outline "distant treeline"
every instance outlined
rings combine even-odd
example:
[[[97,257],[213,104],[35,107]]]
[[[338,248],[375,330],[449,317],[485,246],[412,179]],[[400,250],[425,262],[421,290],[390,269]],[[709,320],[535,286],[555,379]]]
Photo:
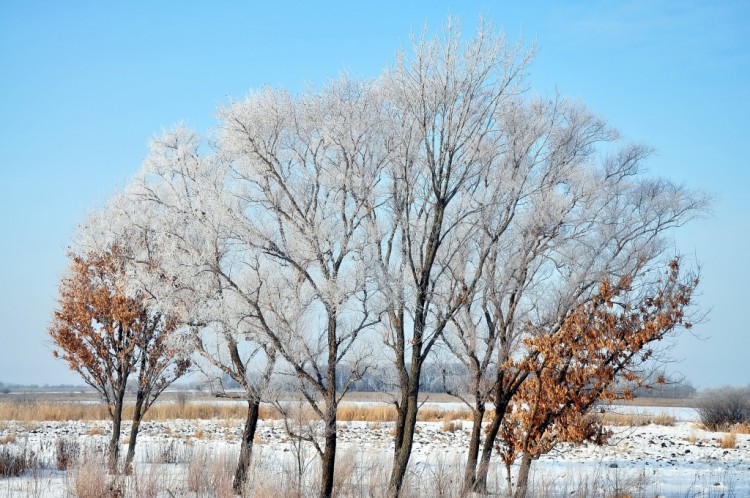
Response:
[[[466,393],[464,385],[469,377],[468,369],[460,363],[432,363],[423,367],[420,385],[420,392],[441,393]],[[689,381],[672,379],[668,377],[666,382],[660,384],[655,380],[649,381],[650,377],[657,378],[655,374],[646,378],[646,385],[642,387],[629,386],[635,397],[646,398],[663,398],[680,399],[693,397],[697,391]],[[397,390],[397,386],[394,381],[378,369],[370,369],[358,380],[351,383],[349,390],[355,392],[391,392]],[[194,383],[189,386],[199,390],[236,389],[240,387],[236,382],[227,376],[211,381]],[[336,370],[336,390],[343,390],[350,380],[352,371],[341,364]]]

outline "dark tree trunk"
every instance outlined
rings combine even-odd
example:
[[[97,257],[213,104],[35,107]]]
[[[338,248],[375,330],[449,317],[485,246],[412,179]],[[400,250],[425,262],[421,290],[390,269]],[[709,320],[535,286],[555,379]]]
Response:
[[[492,421],[488,427],[483,446],[481,458],[477,468],[476,477],[474,485],[474,491],[481,493],[487,492],[487,478],[492,454],[499,430],[510,400],[511,396],[505,396],[500,401],[496,401],[495,412]]]
[[[251,461],[254,438],[257,426],[257,422],[259,417],[260,399],[256,397],[248,401],[248,410],[241,443],[239,459],[233,480],[233,489],[236,493],[241,495],[248,478],[248,473]]]
[[[134,409],[127,454],[125,462],[125,466],[124,470],[126,475],[130,475],[132,471],[133,460],[134,460],[136,444],[141,422],[145,412],[143,409],[145,400],[145,396],[143,392],[139,390],[136,397],[136,403]]]
[[[399,497],[401,492],[412,449],[418,409],[418,404],[419,382],[421,365],[415,369],[413,366],[409,383],[409,387],[403,412],[403,416],[404,424],[402,430],[401,444],[396,448],[387,497],[391,498],[395,498]]]
[[[337,431],[336,367],[338,363],[337,318],[337,311],[334,307],[328,310],[328,323],[327,327],[328,337],[328,359],[326,377],[326,384],[324,393],[325,399],[324,425],[325,429],[324,442],[324,447],[321,457],[321,478],[319,492],[319,498],[328,498],[332,497],[336,459]]]
[[[321,480],[319,494],[319,498],[331,498],[333,490],[335,466],[337,438],[336,421],[337,423],[335,406],[328,410],[332,410],[325,422],[325,445],[321,460]]]
[[[463,490],[465,494],[474,489],[476,481],[476,476],[480,445],[481,441],[482,423],[486,408],[484,401],[477,400],[475,408],[473,412],[473,426],[468,451],[467,462],[465,470]]]
[[[403,395],[401,401],[397,408],[397,418],[395,427],[394,446],[394,456],[398,454],[402,445],[404,436],[404,428],[406,424],[406,407],[408,403],[408,397]]]
[[[530,452],[524,452],[516,481],[516,491],[513,498],[526,498],[528,487],[528,482],[531,465],[533,461]]]
[[[124,402],[125,386],[123,385],[116,395],[115,403],[113,408],[112,417],[113,426],[108,451],[108,468],[110,473],[114,474],[118,474],[119,449],[121,427],[123,406]]]

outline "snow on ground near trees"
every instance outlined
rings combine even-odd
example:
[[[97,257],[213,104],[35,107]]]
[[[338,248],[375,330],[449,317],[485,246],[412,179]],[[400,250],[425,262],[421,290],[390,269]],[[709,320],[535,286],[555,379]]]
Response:
[[[612,427],[615,433],[606,447],[562,445],[534,463],[532,480],[537,487],[554,486],[558,489],[578,489],[592,482],[620,488],[639,487],[645,496],[723,496],[750,497],[750,435],[737,434],[735,449],[720,448],[721,433],[704,431],[699,427],[694,410],[687,408],[637,407],[613,407],[613,411],[621,413],[668,414],[675,416],[677,422],[672,426]],[[145,422],[142,427],[136,460],[142,466],[158,462],[180,466],[199,453],[224,454],[236,459],[242,429],[240,421],[175,420],[167,422]],[[86,448],[104,448],[108,440],[109,423],[103,422],[48,422],[26,423],[8,422],[0,432],[0,440],[13,434],[16,440],[8,444],[33,450],[47,468],[54,468],[55,442],[60,438],[73,438]],[[460,476],[472,423],[464,421],[454,432],[445,431],[441,422],[419,422],[412,457],[412,473],[431,474],[437,469]],[[382,455],[384,460],[391,456],[392,423],[340,422],[339,427],[339,454],[356,458],[362,455]],[[294,448],[280,421],[264,421],[259,424],[256,440],[256,458],[269,465],[276,461],[281,467],[293,459]],[[49,470],[42,475],[43,489],[37,496],[64,496],[70,485],[63,472]],[[24,486],[33,477],[0,479],[0,496],[24,496]],[[497,460],[496,478],[498,487],[503,484],[504,472]],[[128,436],[129,426],[123,427],[123,439]]]

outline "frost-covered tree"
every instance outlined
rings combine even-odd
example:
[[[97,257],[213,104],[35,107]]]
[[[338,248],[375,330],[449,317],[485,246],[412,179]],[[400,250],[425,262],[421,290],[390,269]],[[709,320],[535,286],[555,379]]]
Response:
[[[514,219],[493,247],[475,291],[454,319],[444,338],[448,347],[472,373],[467,392],[471,393],[475,419],[480,420],[484,401],[492,401],[495,408],[482,445],[481,459],[477,460],[481,435],[477,431],[472,437],[466,471],[467,488],[484,489],[490,458],[508,403],[526,379],[526,372],[501,367],[509,358],[519,353],[519,346],[530,323],[538,330],[557,330],[569,313],[591,298],[601,279],[640,278],[661,260],[670,231],[700,214],[706,206],[705,197],[663,180],[654,180],[642,177],[642,163],[650,151],[641,145],[617,145],[618,133],[580,105],[561,98],[544,104],[533,100],[513,123],[525,123],[524,127],[508,126],[509,137],[519,131],[524,138],[511,141],[520,146],[511,155],[516,163],[535,164],[545,179],[517,206]]]
[[[554,331],[571,311],[588,299],[603,278],[631,277],[660,259],[670,230],[701,214],[707,199],[665,180],[653,180],[642,177],[642,164],[650,149],[636,144],[618,144],[619,133],[580,104],[561,98],[546,100],[525,96],[523,75],[529,55],[481,28],[474,38],[463,44],[458,29],[450,23],[443,35],[418,41],[411,56],[403,58],[381,78],[388,97],[387,115],[391,120],[390,161],[385,178],[390,190],[373,215],[372,231],[379,244],[380,289],[387,304],[385,343],[393,352],[400,389],[394,460],[389,495],[399,494],[410,453],[422,366],[436,344],[443,340],[469,371],[471,379],[462,385],[470,394],[476,422],[470,445],[466,473],[467,488],[482,488],[505,407],[526,378],[522,371],[502,368],[506,359],[517,353],[527,322]],[[483,411],[488,400],[496,405],[479,460]]]
[[[142,242],[126,270],[159,308],[169,312],[192,331],[192,344],[205,363],[242,385],[249,407],[234,489],[243,490],[259,404],[275,370],[292,375],[301,394],[319,419],[318,430],[300,434],[321,456],[320,496],[331,496],[336,450],[336,409],[346,389],[363,376],[373,361],[370,351],[391,361],[386,377],[395,381],[397,417],[388,496],[401,495],[412,448],[423,368],[436,348],[445,346],[465,367],[469,378],[454,382],[475,414],[465,478],[466,491],[482,489],[507,406],[532,373],[507,362],[534,356],[525,339],[558,333],[572,312],[591,302],[601,281],[639,280],[662,258],[670,230],[690,220],[705,208],[705,198],[669,182],[643,178],[641,164],[650,151],[645,146],[620,144],[618,133],[582,105],[563,98],[545,99],[527,96],[524,75],[532,54],[482,25],[475,36],[465,42],[456,23],[449,23],[441,35],[416,40],[411,54],[402,56],[376,79],[364,81],[344,77],[298,95],[265,88],[218,110],[219,127],[208,141],[179,126],[155,139],[141,173],[112,204],[118,231],[134,232]],[[497,407],[483,437],[480,428],[489,402]]]
[[[255,257],[250,267],[258,284],[251,289],[235,287],[249,305],[247,313],[296,376],[302,394],[322,423],[322,445],[316,436],[307,438],[321,456],[322,469],[319,496],[331,496],[336,452],[336,410],[345,391],[365,373],[367,365],[357,344],[360,334],[380,318],[371,308],[370,253],[365,221],[371,211],[385,157],[384,138],[379,132],[379,100],[374,85],[343,78],[314,93],[293,97],[282,91],[263,90],[220,110],[220,147],[233,163],[230,180],[236,236]],[[348,364],[350,374],[341,393],[336,387],[337,368]]]
[[[254,257],[234,236],[233,227],[235,220],[226,201],[230,197],[225,189],[230,164],[222,155],[203,153],[201,139],[194,133],[180,125],[152,140],[149,154],[140,172],[129,186],[109,204],[107,220],[118,220],[114,231],[136,231],[145,242],[140,253],[134,255],[129,268],[141,287],[148,290],[154,302],[173,313],[190,334],[184,349],[194,352],[195,364],[209,375],[226,376],[242,387],[242,393],[231,396],[244,398],[248,405],[233,486],[239,494],[246,485],[261,402],[276,364],[276,353],[270,342],[260,335],[252,320],[248,320],[246,305],[237,288],[254,289],[258,282],[243,264]],[[219,386],[216,395],[227,396],[226,392]]]
[[[178,127],[155,140],[144,168],[123,196],[130,223],[140,224],[154,241],[140,268],[142,281],[166,308],[177,310],[185,323],[195,330],[195,346],[207,361],[249,389],[247,395],[259,403],[259,391],[246,380],[249,360],[260,350],[267,366],[258,378],[266,385],[276,358],[298,378],[299,389],[322,422],[321,433],[307,438],[322,458],[320,496],[331,495],[336,447],[336,408],[346,389],[366,372],[365,348],[356,346],[360,333],[380,318],[370,308],[372,287],[365,220],[371,210],[384,153],[377,119],[379,102],[372,85],[343,79],[320,91],[296,97],[280,91],[264,90],[221,109],[219,139],[210,145],[201,142],[195,134]],[[341,366],[349,366],[350,374],[342,392],[337,392],[336,375]],[[248,446],[252,444],[252,430],[246,430]],[[208,341],[202,338],[209,330],[216,334]]]
[[[394,460],[388,494],[399,496],[412,448],[422,367],[450,321],[477,283],[492,244],[506,229],[526,189],[527,171],[498,167],[505,159],[504,132],[500,124],[517,96],[528,57],[519,47],[508,47],[503,38],[494,36],[490,30],[482,28],[474,38],[463,45],[458,27],[450,24],[441,37],[416,41],[413,57],[400,56],[395,67],[385,72],[380,80],[387,98],[386,114],[390,156],[384,179],[383,198],[376,200],[370,227],[372,240],[377,242],[380,295],[384,299],[387,319],[383,336],[395,365],[400,393],[396,401],[397,413]]]

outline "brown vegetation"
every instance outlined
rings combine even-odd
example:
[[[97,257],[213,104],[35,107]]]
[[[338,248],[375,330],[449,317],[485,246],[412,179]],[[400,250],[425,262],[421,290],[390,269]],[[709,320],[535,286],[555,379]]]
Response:
[[[665,426],[672,426],[677,422],[674,416],[664,413],[654,415],[642,414],[636,414],[632,413],[628,414],[606,412],[593,415],[597,422],[603,425],[610,426],[621,426],[634,427],[650,425],[651,424]]]
[[[721,448],[726,449],[735,449],[737,446],[737,440],[735,432],[730,432],[722,436],[719,442]]]
[[[34,402],[19,403],[0,403],[0,421],[30,422],[35,421],[89,421],[108,420],[109,416],[106,405],[100,404],[84,404],[73,401],[67,402]],[[147,412],[145,420],[162,421],[181,419],[192,420],[242,420],[246,414],[246,407],[242,404],[223,401],[188,403],[184,405],[176,403],[157,403]],[[396,420],[396,409],[389,405],[381,405],[367,406],[344,404],[339,407],[337,418],[339,422],[357,421],[378,422],[392,422]],[[429,406],[419,409],[418,421],[435,422],[462,420],[471,420],[471,412],[467,409],[449,410]],[[263,404],[260,409],[260,420],[277,420],[282,417],[277,408]],[[123,417],[130,418],[134,408],[132,404],[126,404],[123,410]]]

